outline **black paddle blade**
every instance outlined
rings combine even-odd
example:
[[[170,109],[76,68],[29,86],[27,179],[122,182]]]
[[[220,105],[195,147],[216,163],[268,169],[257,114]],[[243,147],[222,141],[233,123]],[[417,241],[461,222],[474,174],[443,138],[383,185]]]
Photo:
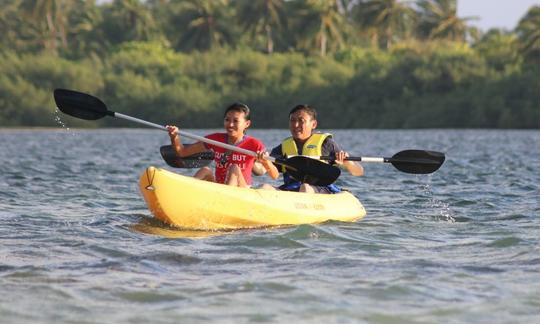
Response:
[[[54,89],[54,97],[57,107],[64,113],[74,117],[86,120],[96,120],[109,115],[114,116],[114,113],[108,111],[106,106],[100,99],[85,93],[64,89]]]
[[[287,169],[287,171],[294,179],[303,183],[307,183],[311,185],[324,186],[332,184],[341,175],[341,170],[336,167],[318,160],[303,156],[295,156],[284,160],[282,159],[277,159],[274,163],[284,165]]]
[[[392,158],[386,160],[399,170],[407,173],[416,174],[428,174],[434,172],[439,169],[445,160],[445,155],[442,153],[433,151],[417,150],[405,150],[395,154]]]
[[[195,154],[190,156],[184,157],[179,157],[176,153],[171,145],[160,146],[160,152],[162,157],[169,166],[177,168],[198,168],[206,166],[211,163],[214,158],[214,154],[212,151],[208,151]]]

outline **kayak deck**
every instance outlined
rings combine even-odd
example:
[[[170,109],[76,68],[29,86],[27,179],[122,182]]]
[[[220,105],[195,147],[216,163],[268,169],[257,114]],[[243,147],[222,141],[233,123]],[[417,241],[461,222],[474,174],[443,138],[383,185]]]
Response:
[[[148,207],[155,217],[170,225],[186,229],[207,230],[225,230],[274,226],[319,223],[331,220],[350,222],[356,221],[366,216],[366,211],[360,202],[349,191],[336,194],[313,194],[234,187],[200,180],[150,166],[142,173],[139,183],[140,189]]]

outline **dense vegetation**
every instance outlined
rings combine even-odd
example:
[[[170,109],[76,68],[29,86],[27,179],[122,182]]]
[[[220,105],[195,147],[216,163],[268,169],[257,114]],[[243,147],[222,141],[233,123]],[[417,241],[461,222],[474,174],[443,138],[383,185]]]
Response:
[[[255,127],[286,128],[287,111],[295,104],[308,102],[319,109],[323,128],[405,128],[452,127],[540,128],[540,7],[531,7],[513,31],[498,30],[480,31],[469,26],[469,18],[456,17],[456,0],[419,0],[414,3],[394,0],[146,0],[115,0],[99,4],[92,0],[4,0],[0,17],[0,118],[1,126],[56,126],[52,89],[62,87],[92,93],[103,99],[113,110],[161,123],[177,123],[186,127],[219,127],[223,108],[232,101],[242,101],[253,107]],[[69,119],[69,125],[123,125],[117,120],[105,119],[96,124]]]

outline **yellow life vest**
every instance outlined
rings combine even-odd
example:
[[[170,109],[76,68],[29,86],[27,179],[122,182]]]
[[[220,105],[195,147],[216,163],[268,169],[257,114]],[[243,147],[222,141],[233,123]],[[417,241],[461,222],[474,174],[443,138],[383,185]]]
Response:
[[[328,138],[333,136],[328,133],[313,133],[304,144],[302,148],[302,155],[307,156],[322,156],[322,148],[323,142]],[[281,143],[282,147],[282,154],[285,156],[292,156],[299,155],[299,152],[296,143],[292,137],[288,137]],[[286,168],[282,167],[284,173]]]

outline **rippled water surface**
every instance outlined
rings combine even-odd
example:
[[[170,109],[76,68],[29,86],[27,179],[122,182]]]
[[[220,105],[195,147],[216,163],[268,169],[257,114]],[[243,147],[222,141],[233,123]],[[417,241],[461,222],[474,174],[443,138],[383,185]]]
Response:
[[[390,322],[533,323],[540,317],[540,131],[442,130],[395,131],[373,130],[335,131],[335,138],[357,156],[390,156],[403,149],[416,148],[446,152],[447,160],[441,169],[432,175],[410,175],[398,171],[388,164],[365,164],[366,176],[355,178],[345,175],[338,182],[352,191],[365,205],[368,217],[356,223],[331,223],[259,230],[246,230],[217,235],[173,230],[154,220],[139,193],[137,183],[140,173],[149,165],[166,167],[159,154],[159,146],[167,143],[166,133],[153,130],[5,130],[0,130],[0,163],[3,171],[0,190],[0,322],[187,322],[213,321],[224,322]],[[250,132],[271,146],[288,134],[285,130]],[[192,170],[175,170],[189,175]]]

